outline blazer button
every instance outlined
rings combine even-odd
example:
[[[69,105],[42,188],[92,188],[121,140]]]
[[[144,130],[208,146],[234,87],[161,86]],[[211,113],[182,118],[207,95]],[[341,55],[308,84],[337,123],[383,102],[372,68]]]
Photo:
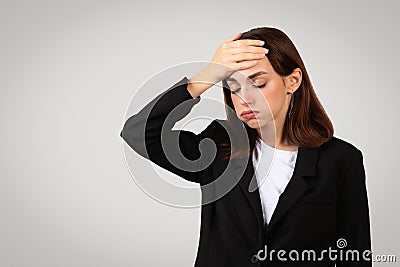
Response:
[[[256,254],[251,257],[251,262],[253,263],[257,263],[258,261],[258,257]]]

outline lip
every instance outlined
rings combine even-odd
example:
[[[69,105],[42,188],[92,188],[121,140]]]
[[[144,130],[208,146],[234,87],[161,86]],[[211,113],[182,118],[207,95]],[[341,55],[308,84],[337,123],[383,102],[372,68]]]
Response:
[[[256,118],[256,113],[259,113],[256,111],[246,110],[248,111],[245,111],[241,113],[241,117],[244,119],[251,119]]]
[[[253,114],[258,113],[258,111],[250,110],[247,110],[243,111],[240,115],[242,116],[248,114],[253,113],[255,113]]]

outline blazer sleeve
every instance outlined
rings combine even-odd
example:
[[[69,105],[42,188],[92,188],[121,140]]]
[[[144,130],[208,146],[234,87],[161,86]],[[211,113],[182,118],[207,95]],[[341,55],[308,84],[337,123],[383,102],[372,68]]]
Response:
[[[348,169],[340,190],[337,203],[337,240],[345,239],[336,243],[339,257],[339,250],[343,250],[343,260],[336,260],[336,266],[341,267],[368,267],[372,266],[371,242],[368,197],[366,187],[366,178],[363,160],[363,156],[361,151],[357,149]],[[358,252],[359,260],[357,260],[357,254]],[[348,255],[346,260],[346,254]]]
[[[137,113],[126,120],[120,135],[132,149],[142,156],[148,159],[163,168],[189,181],[193,182],[200,183],[200,172],[196,170],[195,165],[191,161],[196,159],[200,156],[199,145],[205,131],[197,135],[192,132],[183,130],[172,130],[175,123],[184,118],[199,101],[202,97],[193,98],[187,89],[188,78],[184,77],[168,89],[156,97]],[[171,112],[174,113],[168,117]]]

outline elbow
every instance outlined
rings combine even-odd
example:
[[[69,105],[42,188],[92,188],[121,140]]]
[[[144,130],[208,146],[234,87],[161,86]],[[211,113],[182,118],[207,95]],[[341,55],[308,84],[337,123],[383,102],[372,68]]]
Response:
[[[130,117],[125,123],[121,131],[120,132],[120,137],[135,151],[141,155],[145,155],[146,148],[145,141],[145,124],[141,123],[137,119],[134,114],[134,116]]]

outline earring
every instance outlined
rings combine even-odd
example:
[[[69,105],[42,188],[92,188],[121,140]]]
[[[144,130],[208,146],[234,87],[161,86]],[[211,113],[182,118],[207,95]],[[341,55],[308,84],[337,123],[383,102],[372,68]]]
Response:
[[[294,99],[293,101],[294,95],[292,91],[290,103],[290,108],[288,116],[290,119],[291,112],[293,107]]]

